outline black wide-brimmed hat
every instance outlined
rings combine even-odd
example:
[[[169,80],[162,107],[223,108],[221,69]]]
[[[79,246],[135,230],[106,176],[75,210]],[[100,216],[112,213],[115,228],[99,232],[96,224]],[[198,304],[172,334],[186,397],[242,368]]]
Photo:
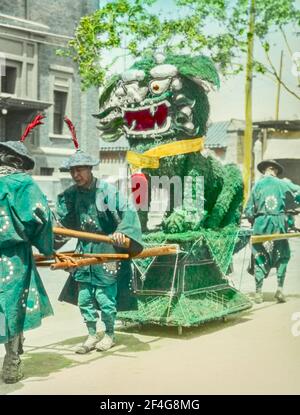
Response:
[[[4,142],[0,142],[0,152],[2,147],[3,148],[9,151],[9,152],[18,156],[23,159],[23,166],[25,170],[30,170],[34,168],[35,162],[33,158],[30,155],[27,149],[23,143],[24,142],[16,141],[8,141]]]
[[[33,120],[33,121],[28,124],[20,140],[21,141],[15,141],[11,140],[2,142],[0,142],[0,150],[4,148],[11,153],[20,157],[23,161],[23,166],[24,170],[30,170],[34,168],[35,162],[24,144],[24,142],[29,133],[37,126],[43,124],[42,120],[46,117],[41,114],[37,114]]]
[[[267,159],[269,160],[264,160],[259,163],[258,162],[257,169],[263,174],[268,167],[273,167],[277,169],[278,170],[278,174],[282,174],[284,170],[283,166],[276,161],[272,159]]]

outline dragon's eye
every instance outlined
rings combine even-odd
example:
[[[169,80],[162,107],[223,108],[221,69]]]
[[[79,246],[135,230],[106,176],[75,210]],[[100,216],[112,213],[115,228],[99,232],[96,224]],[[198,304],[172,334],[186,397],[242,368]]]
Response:
[[[149,85],[149,87],[150,91],[154,94],[161,94],[166,91],[169,87],[171,82],[171,79],[161,79],[159,80],[152,80]]]

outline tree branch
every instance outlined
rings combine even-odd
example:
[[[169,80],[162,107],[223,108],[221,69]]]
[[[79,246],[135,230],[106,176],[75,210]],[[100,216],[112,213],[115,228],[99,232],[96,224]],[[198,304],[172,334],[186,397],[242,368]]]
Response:
[[[290,54],[290,56],[293,60],[293,52],[289,44],[285,33],[282,27],[280,27],[280,30],[284,39],[285,43]],[[300,77],[299,73],[297,77],[298,79],[298,83],[300,86]]]
[[[279,76],[276,69],[273,64],[270,58],[269,54],[265,48],[264,47],[265,54],[268,61],[272,69],[272,71],[269,70],[269,71],[284,88],[292,95],[299,100],[300,100],[300,95],[297,94],[286,85],[286,84]]]
[[[293,53],[291,48],[289,44],[285,33],[282,27],[280,27],[280,31],[283,37],[288,50],[291,57],[292,57]]]

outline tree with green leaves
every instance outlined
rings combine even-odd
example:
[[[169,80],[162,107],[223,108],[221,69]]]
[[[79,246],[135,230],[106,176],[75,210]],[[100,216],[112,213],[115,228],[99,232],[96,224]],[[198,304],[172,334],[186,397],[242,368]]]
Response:
[[[300,99],[299,94],[283,80],[271,59],[269,37],[277,31],[282,34],[283,41],[288,48],[290,55],[293,55],[284,29],[291,24],[296,32],[300,24],[300,8],[296,0],[214,0],[208,4],[214,9],[213,18],[219,24],[221,35],[208,36],[209,41],[208,48],[213,54],[212,59],[219,60],[219,67],[223,69],[223,73],[228,74],[228,68],[232,68],[234,74],[244,70],[246,74],[245,85],[245,121],[244,152],[244,197],[247,201],[250,185],[253,179],[252,160],[252,85],[254,73],[258,73],[269,76],[281,85],[296,98]],[[205,9],[204,2],[196,0],[177,0],[178,5],[190,7],[197,16],[201,15]],[[255,58],[254,48],[256,39],[262,45],[266,56],[266,63]],[[217,45],[217,50],[213,49]]]
[[[161,10],[159,17],[154,7],[160,3],[155,0],[117,0],[108,2],[93,14],[83,17],[76,30],[74,38],[69,44],[67,53],[74,58],[78,65],[84,88],[94,85],[98,86],[103,84],[108,69],[123,53],[134,57],[143,55],[151,50],[162,48],[167,51],[177,52],[182,50],[186,53],[202,52],[211,57],[223,75],[235,75],[244,69],[246,65],[243,55],[247,55],[250,6],[250,0],[174,0],[173,17],[168,16],[166,10]],[[256,0],[255,15],[254,39],[259,40],[266,52],[267,62],[261,62],[253,56],[253,71],[271,76],[278,81],[278,73],[273,62],[269,62],[270,54],[270,43],[268,36],[278,30],[282,35],[283,42],[292,54],[284,29],[290,24],[294,25],[296,31],[300,24],[300,8],[296,6],[297,0]],[[113,51],[112,58],[108,65],[104,65],[104,54]],[[284,87],[289,87],[281,80]]]
[[[165,51],[191,53],[201,52],[211,57],[221,73],[226,76],[233,75],[245,70],[246,74],[245,87],[245,118],[246,124],[245,139],[244,179],[245,183],[245,199],[247,197],[251,179],[252,153],[252,80],[255,73],[271,76],[296,98],[300,100],[300,95],[281,78],[271,58],[269,37],[276,31],[281,32],[283,41],[292,53],[287,41],[286,28],[293,25],[297,31],[300,24],[300,10],[298,0],[174,0],[173,17],[162,12],[157,16],[157,0],[116,0],[108,2],[93,14],[82,18],[76,30],[74,39],[69,43],[68,53],[78,63],[83,89],[93,85],[100,86],[105,82],[109,69],[122,54],[111,53],[122,49],[122,53],[137,57],[161,48]],[[266,62],[259,61],[255,56],[255,41],[259,41],[265,51]],[[108,65],[104,65],[104,54],[110,52],[112,57]]]
[[[156,36],[155,28],[160,26],[160,20],[155,14],[150,12],[151,6],[156,0],[116,0],[107,2],[105,5],[92,14],[82,17],[75,32],[74,39],[69,42],[67,50],[58,50],[57,53],[66,56],[70,56],[77,62],[82,82],[82,88],[85,89],[92,86],[102,86],[106,80],[109,69],[122,54],[131,54],[136,56],[137,52],[137,43],[143,40],[147,40],[149,44]],[[106,66],[104,63],[104,57],[105,53],[115,52],[119,50],[119,54],[111,58],[111,60]],[[124,49],[124,40],[128,37],[128,41]],[[121,48],[126,50],[120,52]]]

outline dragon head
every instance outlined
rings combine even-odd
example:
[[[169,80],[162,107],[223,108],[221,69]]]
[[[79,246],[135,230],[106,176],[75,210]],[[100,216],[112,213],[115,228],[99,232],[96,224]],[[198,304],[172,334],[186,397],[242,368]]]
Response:
[[[104,141],[115,141],[124,135],[131,140],[135,139],[144,140],[156,138],[173,137],[181,138],[192,137],[205,134],[209,111],[209,106],[207,94],[211,86],[219,87],[219,79],[218,74],[211,60],[204,56],[170,55],[165,58],[162,54],[158,54],[154,57],[141,60],[135,63],[130,69],[120,75],[112,77],[99,99],[100,113],[95,115],[99,120],[99,128],[101,132],[101,136]]]

